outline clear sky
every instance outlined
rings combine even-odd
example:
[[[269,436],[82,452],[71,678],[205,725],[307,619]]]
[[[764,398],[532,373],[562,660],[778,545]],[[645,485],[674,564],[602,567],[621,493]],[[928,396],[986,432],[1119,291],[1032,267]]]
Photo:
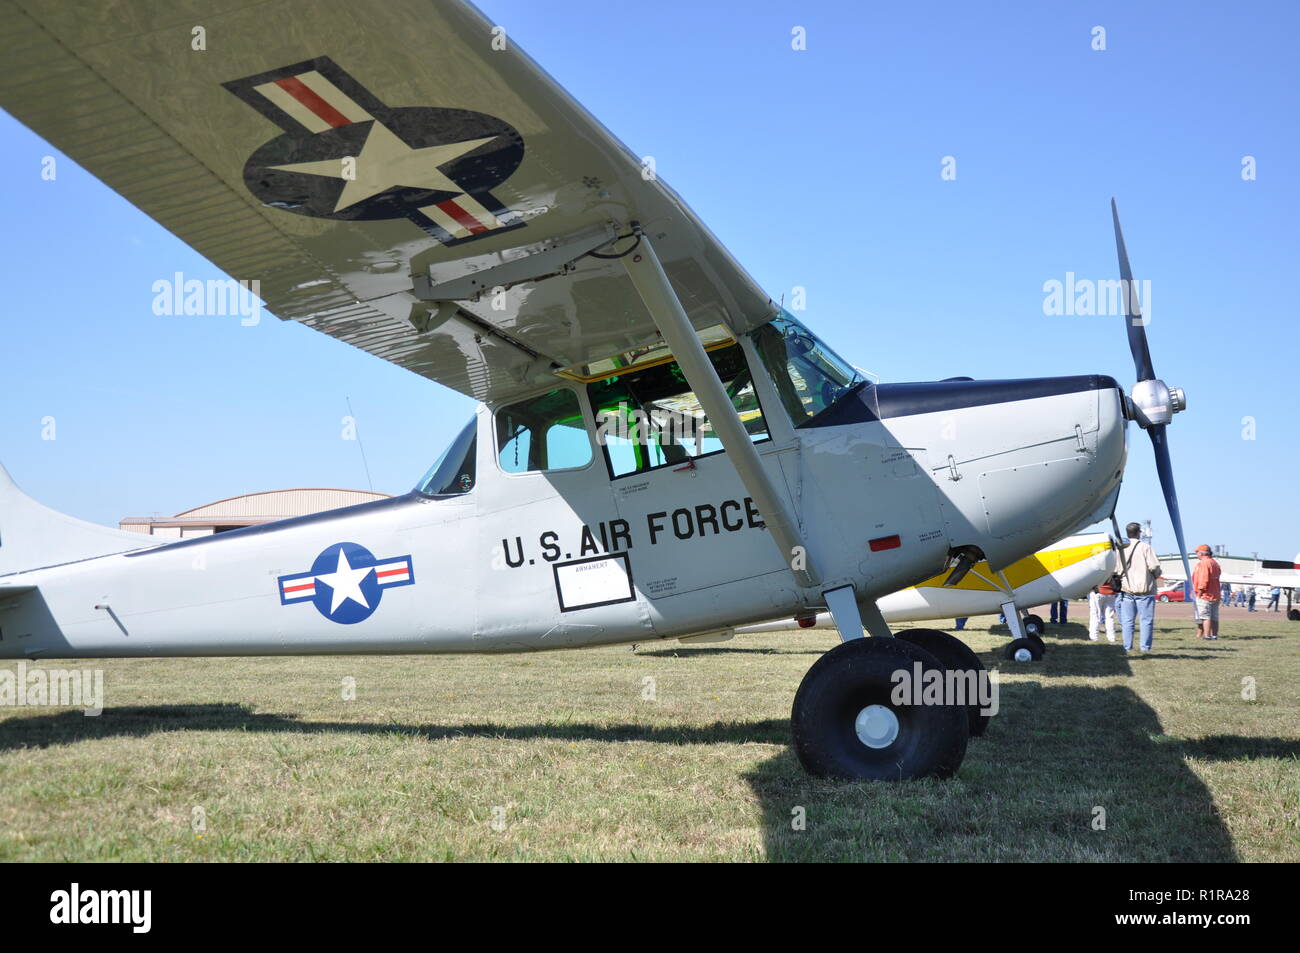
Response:
[[[656,2],[483,0],[484,11],[678,190],[774,298],[806,288],[804,320],[844,356],[888,381],[1109,373],[1129,387],[1134,377],[1120,317],[1045,315],[1044,282],[1117,277],[1108,199],[1117,196],[1136,276],[1152,281],[1149,334],[1156,372],[1190,398],[1170,433],[1189,545],[1225,543],[1231,552],[1287,559],[1300,549],[1297,281],[1300,276],[1300,55],[1300,5],[1292,3],[1082,2]],[[66,159],[53,182],[41,180],[41,159],[54,150],[7,116],[0,116],[0,181],[6,214],[0,250],[6,297],[0,346],[0,459],[23,488],[49,506],[110,526],[126,515],[168,514],[239,493],[296,486],[368,486],[358,443],[340,438],[350,397],[376,490],[407,491],[472,412],[472,401],[308,329],[268,317],[252,328],[234,318],[154,316],[152,283],[162,277],[219,277],[211,265]],[[1120,520],[1152,518],[1159,551],[1174,548],[1146,437],[1133,427]],[[804,27],[807,49],[792,50],[793,28]],[[1244,156],[1255,157],[1256,179],[1242,179]],[[955,180],[940,177],[946,155],[955,159]],[[1095,26],[1105,27],[1105,50],[1093,50]]]

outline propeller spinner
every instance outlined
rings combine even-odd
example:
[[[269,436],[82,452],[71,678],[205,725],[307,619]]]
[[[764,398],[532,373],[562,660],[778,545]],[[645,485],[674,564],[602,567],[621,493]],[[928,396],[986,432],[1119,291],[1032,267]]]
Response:
[[[1130,350],[1134,360],[1136,381],[1129,399],[1132,417],[1148,434],[1153,445],[1159,478],[1185,571],[1185,590],[1190,589],[1191,574],[1178,503],[1168,442],[1167,427],[1176,413],[1186,409],[1186,398],[1181,388],[1171,388],[1155,376],[1139,302],[1115,201],[1112,197],[1111,205],[1126,314],[1126,328]]]

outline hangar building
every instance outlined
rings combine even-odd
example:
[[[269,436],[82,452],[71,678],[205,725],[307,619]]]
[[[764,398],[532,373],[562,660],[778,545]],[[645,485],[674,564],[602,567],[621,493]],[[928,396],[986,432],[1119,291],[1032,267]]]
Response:
[[[169,517],[126,517],[119,522],[119,529],[168,538],[185,538],[209,535],[233,529],[385,498],[388,494],[370,491],[323,488],[301,488],[258,492],[229,498],[200,506]]]

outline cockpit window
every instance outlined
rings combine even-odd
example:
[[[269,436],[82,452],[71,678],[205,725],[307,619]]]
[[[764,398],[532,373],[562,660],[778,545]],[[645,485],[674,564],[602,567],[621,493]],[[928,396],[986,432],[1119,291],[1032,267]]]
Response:
[[[576,392],[567,388],[560,388],[530,399],[506,406],[497,411],[495,417],[500,466],[507,474],[583,467],[590,463],[593,455],[587,428]]]
[[[588,389],[597,423],[599,442],[605,449],[612,478],[665,466],[688,464],[692,458],[723,450],[720,442],[677,362],[671,361],[591,383]],[[767,428],[741,346],[733,343],[707,352],[752,442],[768,439]]]
[[[457,495],[469,493],[476,483],[476,436],[477,420],[472,418],[438,459],[417,488],[418,492],[433,496]]]
[[[865,377],[832,351],[787,312],[783,311],[774,320],[752,332],[751,337],[759,354],[794,425],[798,426],[812,418],[835,402],[849,390],[865,382]]]

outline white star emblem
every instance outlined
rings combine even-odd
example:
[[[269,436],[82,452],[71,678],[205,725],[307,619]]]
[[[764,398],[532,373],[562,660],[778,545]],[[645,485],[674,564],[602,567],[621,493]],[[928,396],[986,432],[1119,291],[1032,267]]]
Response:
[[[498,135],[423,148],[412,148],[376,119],[372,125],[355,163],[355,177],[346,177],[342,158],[314,161],[271,167],[277,170],[344,179],[345,183],[333,210],[337,212],[396,186],[443,191],[463,194],[463,190],[438,168],[499,137]]]
[[[347,558],[345,551],[340,548],[335,572],[316,576],[315,580],[328,586],[333,593],[329,613],[332,616],[344,602],[350,599],[365,608],[371,608],[360,588],[361,583],[373,570],[372,566],[353,568]]]

